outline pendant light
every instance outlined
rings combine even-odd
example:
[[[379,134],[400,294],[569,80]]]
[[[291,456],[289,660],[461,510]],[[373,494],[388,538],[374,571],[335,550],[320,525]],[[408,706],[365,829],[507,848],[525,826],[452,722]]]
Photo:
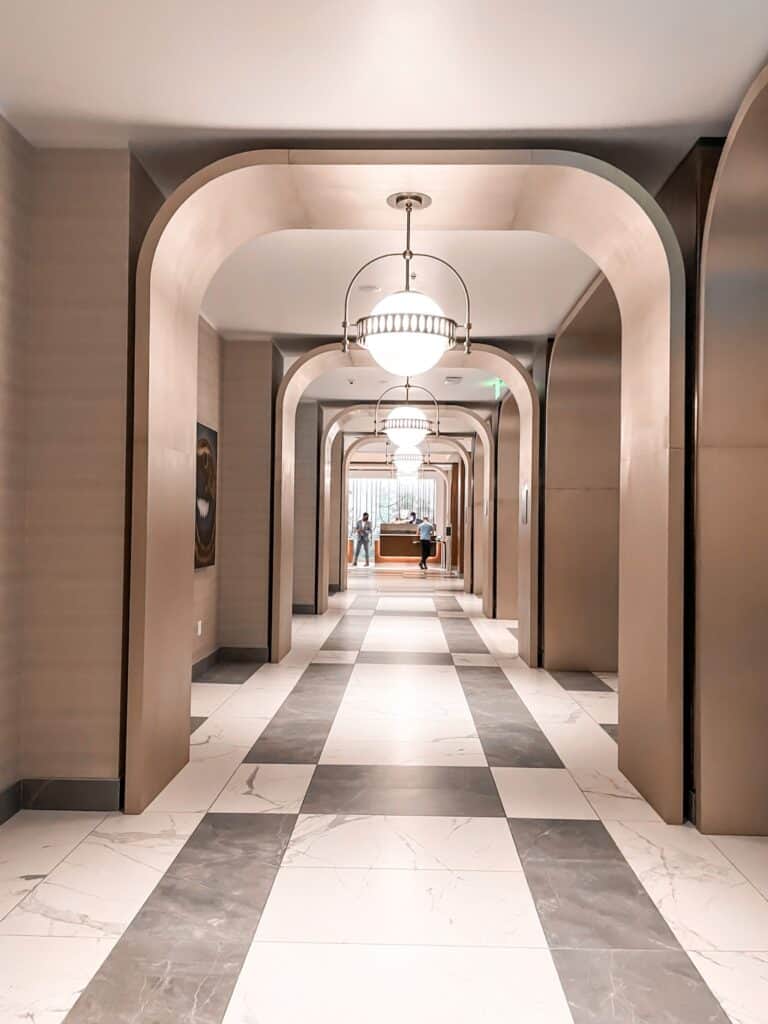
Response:
[[[378,399],[375,412],[374,430],[376,434],[384,433],[395,447],[412,447],[422,443],[429,434],[439,435],[439,407],[435,396],[427,389],[419,385],[412,385],[408,376],[404,385],[395,385],[385,390]],[[394,390],[405,390],[405,403],[395,406],[381,421],[381,404],[385,397]],[[434,415],[431,419],[420,406],[411,402],[411,393],[414,389],[428,396],[434,408]]]
[[[423,455],[419,448],[414,447],[401,447],[396,450],[393,457],[393,463],[398,476],[407,476],[409,477],[417,475],[423,463]]]
[[[413,376],[430,370],[438,363],[444,353],[456,345],[458,327],[465,329],[464,350],[470,352],[470,298],[465,282],[456,269],[444,259],[427,253],[416,253],[411,250],[411,215],[414,210],[426,209],[431,203],[431,198],[423,193],[402,192],[391,195],[387,201],[390,206],[406,212],[406,236],[404,252],[383,254],[368,261],[354,275],[346,291],[342,324],[344,335],[342,347],[347,352],[351,341],[368,350],[376,362],[388,372],[402,376]],[[349,306],[351,290],[359,275],[373,264],[381,260],[399,257],[403,259],[405,272],[403,289],[386,296],[378,302],[369,315],[358,318],[355,324],[356,337],[350,338]],[[411,262],[414,257],[433,260],[449,269],[461,285],[465,302],[465,322],[461,324],[446,315],[439,305],[428,295],[411,289]]]

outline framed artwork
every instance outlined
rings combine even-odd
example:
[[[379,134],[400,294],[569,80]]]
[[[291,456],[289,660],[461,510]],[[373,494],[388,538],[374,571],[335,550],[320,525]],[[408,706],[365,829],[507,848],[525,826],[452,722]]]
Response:
[[[197,427],[196,468],[195,545],[195,569],[209,567],[215,565],[217,486],[218,440],[217,431],[198,422]]]

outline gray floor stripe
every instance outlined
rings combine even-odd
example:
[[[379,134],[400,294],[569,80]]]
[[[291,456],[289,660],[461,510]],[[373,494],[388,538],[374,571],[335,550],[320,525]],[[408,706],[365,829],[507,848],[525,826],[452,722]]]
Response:
[[[436,607],[438,611],[461,611],[463,610],[457,599],[453,596],[443,595],[434,595],[433,598]]]
[[[441,767],[319,765],[316,769],[302,806],[302,813],[335,814],[446,816],[471,817],[503,817],[504,813],[491,772],[488,768],[455,766]]]
[[[411,652],[389,651],[361,651],[357,658],[357,664],[394,664],[423,665],[453,665],[452,657],[449,653],[439,652]]]
[[[207,720],[207,716],[191,716],[190,721],[190,734],[194,732],[198,728]]]
[[[440,617],[440,621],[450,652],[473,653],[486,653],[488,648],[478,633],[471,620],[459,618],[451,618]]]
[[[203,683],[238,684],[245,682],[260,669],[264,667],[264,662],[256,662],[220,661],[195,677],[194,683]]]
[[[619,728],[617,724],[607,724],[603,723],[602,726],[603,730],[613,739],[618,742],[618,728]]]
[[[590,671],[557,671],[547,670],[552,677],[566,690],[577,691],[612,691],[610,687]]]
[[[642,1021],[654,1024],[727,1024],[727,1018],[601,822],[509,819],[509,824],[559,975],[576,1024],[637,1024]]]
[[[456,665],[456,670],[471,712],[483,750],[491,767],[562,768],[562,762],[537,723],[502,671],[496,667]]]
[[[220,1024],[268,896],[296,820],[296,815],[264,814],[207,814],[65,1019],[70,1024],[172,1024]]]
[[[244,759],[244,763],[315,764],[319,759],[343,696],[353,668],[353,664],[333,663],[311,663]]]
[[[321,650],[359,650],[362,645],[371,622],[373,616],[344,616],[328,637],[322,646]]]

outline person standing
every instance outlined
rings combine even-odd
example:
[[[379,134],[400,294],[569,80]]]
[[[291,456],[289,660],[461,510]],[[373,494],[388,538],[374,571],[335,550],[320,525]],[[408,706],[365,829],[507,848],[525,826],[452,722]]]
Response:
[[[418,526],[421,549],[421,554],[419,568],[426,572],[427,569],[427,561],[430,556],[432,539],[433,538],[434,528],[428,517],[425,517]]]
[[[361,547],[365,550],[365,566],[368,567],[370,563],[369,558],[369,547],[372,534],[372,524],[369,515],[366,511],[357,522],[355,530],[356,538],[356,549],[355,547],[353,566],[357,565]]]

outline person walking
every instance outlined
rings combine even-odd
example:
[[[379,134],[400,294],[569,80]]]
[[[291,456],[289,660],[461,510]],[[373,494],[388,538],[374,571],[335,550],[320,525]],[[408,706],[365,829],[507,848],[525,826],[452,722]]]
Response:
[[[361,547],[365,550],[365,565],[367,568],[370,564],[369,555],[369,547],[372,534],[372,524],[369,515],[366,511],[357,522],[355,530],[356,538],[353,566],[357,566],[358,559]]]
[[[422,571],[427,571],[427,561],[430,556],[431,550],[431,545],[434,532],[434,528],[428,517],[425,517],[418,526],[421,549],[421,553],[419,567]]]

